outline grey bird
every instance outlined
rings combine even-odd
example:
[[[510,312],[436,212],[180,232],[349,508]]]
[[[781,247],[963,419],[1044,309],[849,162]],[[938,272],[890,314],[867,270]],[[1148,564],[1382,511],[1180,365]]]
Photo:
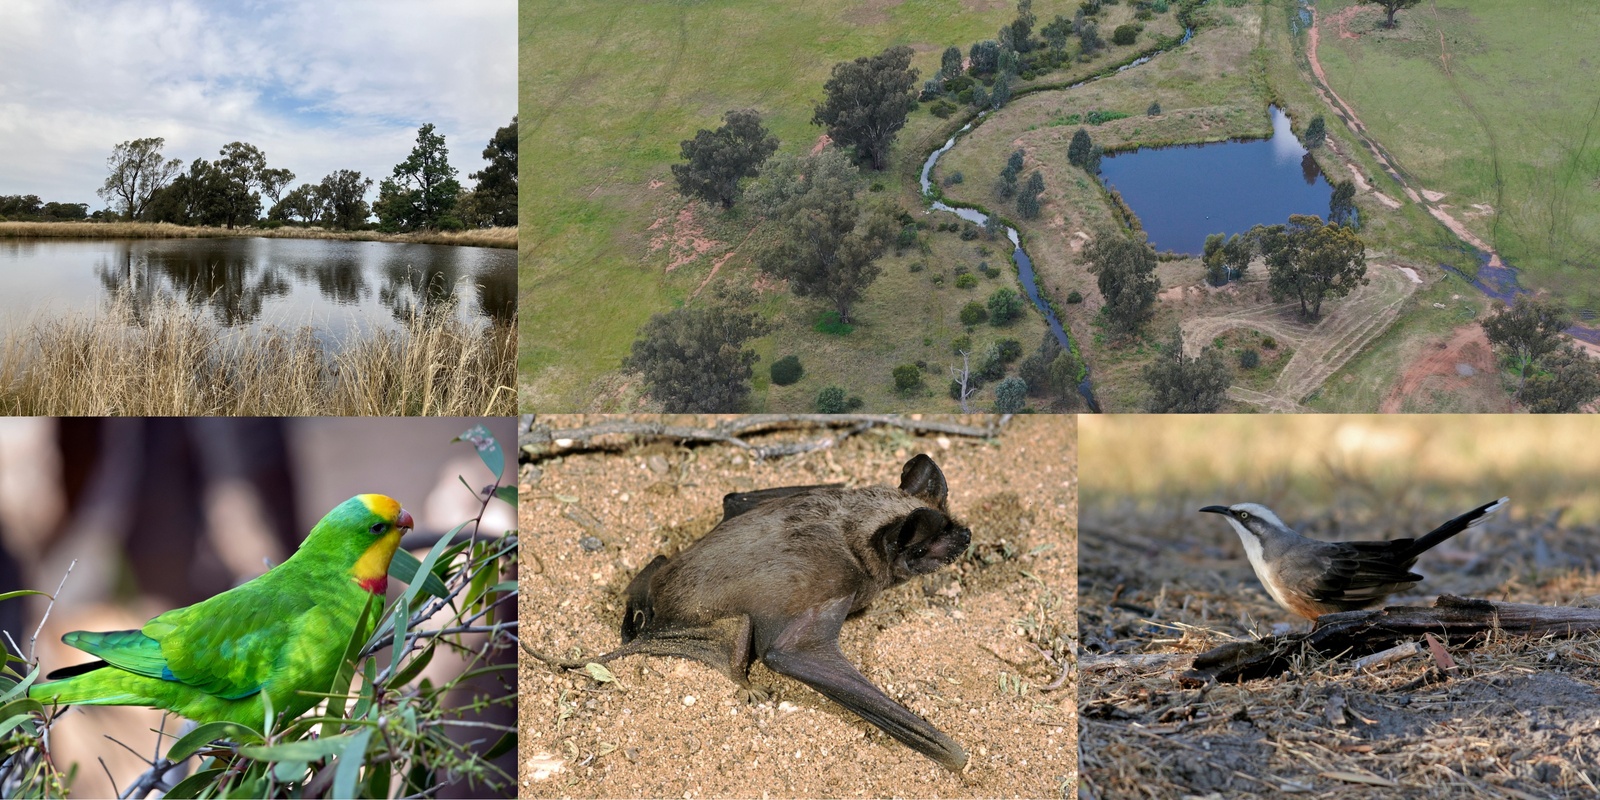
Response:
[[[1424,579],[1410,570],[1419,555],[1464,530],[1478,526],[1510,501],[1506,496],[1458,516],[1417,539],[1405,538],[1386,541],[1325,542],[1308,538],[1287,527],[1273,511],[1254,502],[1228,506],[1212,505],[1199,511],[1222,514],[1241,539],[1251,565],[1266,590],[1281,607],[1313,621],[1324,614],[1368,608]]]

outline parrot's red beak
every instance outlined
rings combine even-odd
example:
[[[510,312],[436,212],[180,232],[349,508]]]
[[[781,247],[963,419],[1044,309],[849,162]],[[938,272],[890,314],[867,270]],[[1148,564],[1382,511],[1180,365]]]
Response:
[[[414,522],[412,516],[405,510],[401,509],[397,518],[396,524],[398,528],[405,529],[414,529]]]

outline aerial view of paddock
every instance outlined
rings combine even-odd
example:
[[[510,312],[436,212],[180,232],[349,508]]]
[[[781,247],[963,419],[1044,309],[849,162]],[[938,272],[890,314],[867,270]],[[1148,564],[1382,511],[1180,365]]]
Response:
[[[541,186],[521,199],[536,221],[521,255],[520,405],[524,408],[612,411],[1076,410],[1139,411],[1575,411],[1600,397],[1594,268],[1600,249],[1600,101],[1583,47],[1600,33],[1600,10],[1578,2],[1286,0],[1107,0],[1009,3],[917,0],[895,3],[665,7],[629,17],[577,59],[523,59],[522,98],[539,109],[519,135],[545,155]],[[580,13],[538,13],[540,40],[591,41]],[[834,113],[843,101],[868,98],[876,127]],[[676,376],[695,363],[694,386]],[[534,32],[523,14],[525,51]]]

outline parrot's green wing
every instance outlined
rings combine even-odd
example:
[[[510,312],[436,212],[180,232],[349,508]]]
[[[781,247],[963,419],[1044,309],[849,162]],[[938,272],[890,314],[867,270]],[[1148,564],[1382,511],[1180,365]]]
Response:
[[[302,594],[268,593],[241,590],[266,588],[248,584],[188,607],[175,609],[154,618],[140,630],[104,632],[72,632],[63,637],[63,642],[89,653],[118,668],[141,675],[181,683],[222,699],[239,699],[259,692],[283,658],[285,650],[293,642],[295,631],[304,613],[314,604]]]
[[[147,622],[141,632],[158,643],[168,671],[161,676],[196,688],[208,694],[227,699],[243,698],[258,692],[285,657],[285,650],[291,646],[304,614],[316,604],[303,593],[274,592],[260,579],[193,605],[167,612]]]

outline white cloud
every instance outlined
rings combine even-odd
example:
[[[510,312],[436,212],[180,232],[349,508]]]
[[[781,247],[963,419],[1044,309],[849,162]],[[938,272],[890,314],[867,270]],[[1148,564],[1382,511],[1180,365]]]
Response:
[[[380,181],[410,152],[418,126],[431,122],[446,138],[461,181],[484,165],[480,155],[493,133],[516,113],[517,15],[515,0],[396,0],[253,2],[182,0],[5,0],[0,35],[0,194],[37,194],[47,201],[103,203],[94,193],[105,179],[105,160],[117,142],[162,135],[168,157],[213,159],[227,142],[246,141],[264,150],[270,166],[292,169],[298,182],[314,182],[336,169],[353,169]]]

